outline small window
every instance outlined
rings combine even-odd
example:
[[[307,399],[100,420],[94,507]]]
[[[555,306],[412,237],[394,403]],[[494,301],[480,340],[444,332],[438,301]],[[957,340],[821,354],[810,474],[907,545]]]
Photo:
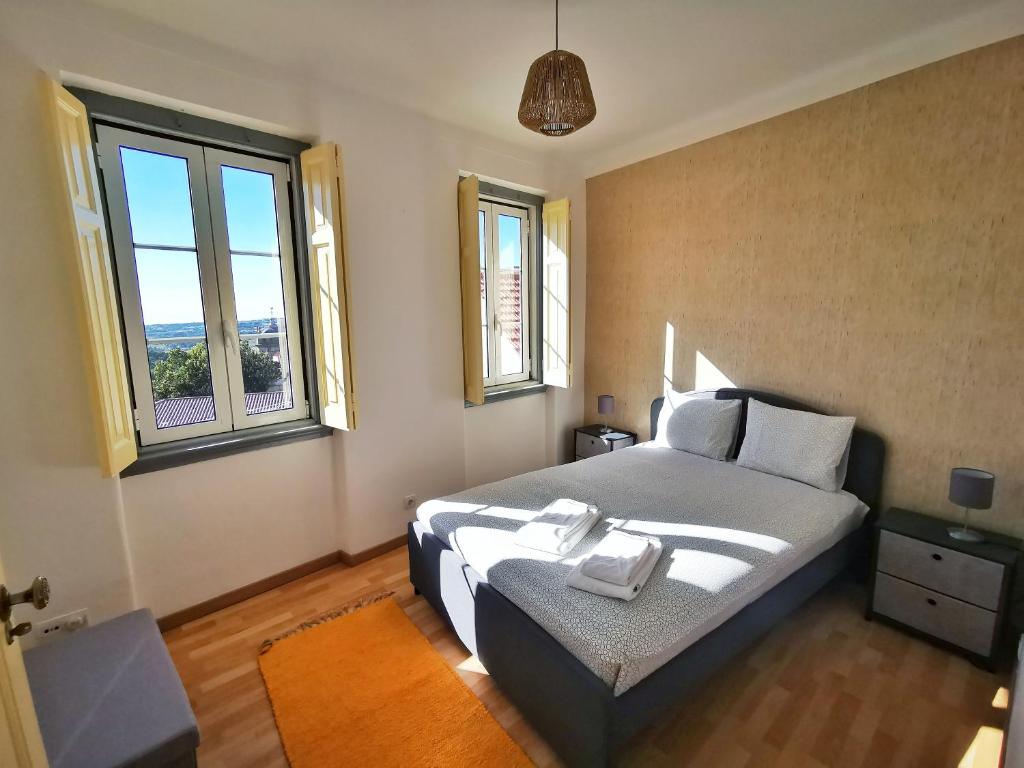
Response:
[[[97,123],[96,130],[116,262],[140,442],[144,446],[305,418],[308,414],[300,328],[287,163]]]
[[[481,267],[481,315],[484,386],[492,390],[535,379],[532,329],[536,326],[535,292],[533,286],[535,251],[531,237],[532,223],[536,217],[536,208],[481,195],[478,213]]]

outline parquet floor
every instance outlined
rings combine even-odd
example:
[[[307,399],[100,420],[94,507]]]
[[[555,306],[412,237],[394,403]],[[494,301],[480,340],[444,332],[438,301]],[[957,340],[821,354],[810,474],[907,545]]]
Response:
[[[841,581],[824,590],[687,700],[633,740],[620,759],[627,766],[708,766],[712,768],[767,768],[775,766],[882,768],[893,766],[997,768],[1007,696],[1005,679],[978,669],[965,660],[862,617],[863,596],[859,586]],[[381,589],[394,589],[406,613],[540,767],[559,764],[551,751],[493,684],[423,599],[414,596],[408,581],[405,547],[355,567],[334,566],[164,634],[195,711],[201,731],[200,766],[286,766],[256,660],[256,649],[262,640],[320,613]]]

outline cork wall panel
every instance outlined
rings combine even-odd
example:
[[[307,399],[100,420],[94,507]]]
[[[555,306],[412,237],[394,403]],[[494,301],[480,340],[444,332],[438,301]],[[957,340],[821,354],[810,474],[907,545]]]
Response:
[[[670,382],[677,390],[705,386],[714,370],[735,384],[788,394],[829,412],[857,416],[859,424],[883,434],[889,448],[884,501],[952,517],[958,513],[945,499],[950,466],[987,467],[998,475],[994,508],[977,515],[980,524],[1024,536],[1024,37],[1018,37],[921,68],[769,120],[590,179],[587,184],[588,230],[586,365],[587,418],[596,421],[596,395],[607,392],[616,395],[615,423],[648,435],[648,406],[665,384],[666,334],[670,330]]]

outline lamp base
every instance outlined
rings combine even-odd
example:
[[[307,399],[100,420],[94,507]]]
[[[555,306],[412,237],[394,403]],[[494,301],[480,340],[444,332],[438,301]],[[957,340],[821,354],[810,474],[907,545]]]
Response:
[[[985,537],[979,532],[961,527],[951,527],[947,529],[949,537],[962,541],[977,543],[985,541]]]

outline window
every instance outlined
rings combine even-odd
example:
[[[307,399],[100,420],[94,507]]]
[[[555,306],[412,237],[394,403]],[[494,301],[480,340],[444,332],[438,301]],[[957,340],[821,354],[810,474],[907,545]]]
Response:
[[[113,245],[134,396],[136,425],[143,446],[301,419],[309,416],[304,370],[287,162],[97,123],[96,130]]]
[[[479,202],[478,216],[480,271],[482,357],[484,386],[492,389],[535,379],[532,329],[536,324],[534,278],[535,250],[531,237],[532,223],[536,217],[536,207],[481,195]]]

